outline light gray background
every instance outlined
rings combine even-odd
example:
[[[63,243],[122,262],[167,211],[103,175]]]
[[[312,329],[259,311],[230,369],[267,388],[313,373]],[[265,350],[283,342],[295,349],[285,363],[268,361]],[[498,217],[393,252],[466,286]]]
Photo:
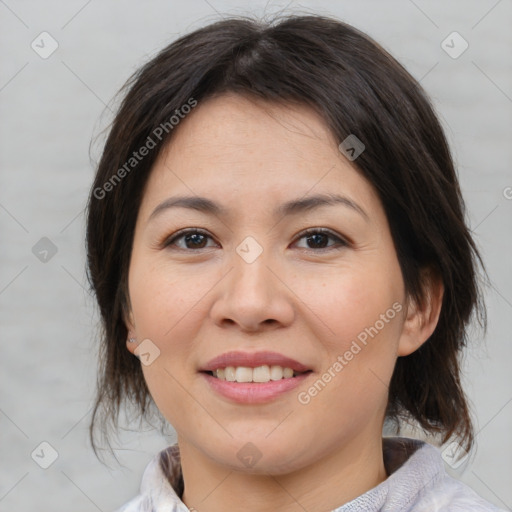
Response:
[[[156,0],[147,2],[100,0],[44,1],[0,1],[2,63],[0,73],[1,182],[0,191],[1,264],[0,269],[1,332],[0,459],[0,511],[109,511],[136,495],[144,467],[156,452],[174,440],[152,432],[122,431],[117,455],[125,468],[107,468],[96,460],[86,438],[96,370],[95,343],[97,314],[86,290],[83,211],[94,168],[89,159],[89,142],[111,119],[106,106],[131,72],[176,37],[227,14],[270,14],[286,7],[286,12],[314,12],[334,15],[367,32],[395,55],[422,84],[431,96],[446,129],[459,168],[461,184],[468,206],[468,219],[487,264],[492,283],[486,290],[490,326],[485,340],[475,329],[466,361],[465,383],[476,415],[478,451],[464,471],[453,472],[483,496],[506,510],[512,510],[512,385],[511,358],[512,275],[510,262],[512,223],[512,136],[512,0],[434,1],[418,0],[289,2],[198,0],[183,2]],[[42,31],[48,31],[60,46],[48,59],[42,59],[30,46]],[[470,44],[468,50],[455,60],[442,49],[441,42],[455,30]],[[40,468],[30,455],[44,440],[58,451],[58,459],[47,469]],[[36,258],[31,249],[43,236],[51,239],[59,251],[45,263]]]

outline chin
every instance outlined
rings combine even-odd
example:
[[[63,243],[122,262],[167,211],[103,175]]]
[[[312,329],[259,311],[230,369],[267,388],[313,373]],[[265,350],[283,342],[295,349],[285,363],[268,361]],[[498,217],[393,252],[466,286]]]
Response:
[[[224,466],[233,471],[251,474],[281,475],[290,473],[299,469],[305,465],[302,452],[297,447],[304,446],[303,442],[294,441],[290,439],[286,440],[277,438],[273,440],[265,439],[265,436],[249,436],[245,435],[239,439],[235,438],[226,445],[218,444],[218,451],[212,452],[210,443],[205,451],[217,464]]]

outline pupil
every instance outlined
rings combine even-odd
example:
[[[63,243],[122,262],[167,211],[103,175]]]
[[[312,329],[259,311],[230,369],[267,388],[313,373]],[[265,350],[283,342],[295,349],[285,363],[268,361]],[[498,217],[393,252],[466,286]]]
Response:
[[[325,238],[328,236],[322,233],[318,233],[308,237],[308,240],[315,239],[315,240],[313,243],[313,244],[318,245],[318,244],[322,245],[322,243],[319,239],[319,237],[323,237],[325,242]]]
[[[195,233],[195,234],[188,235],[186,238],[187,244],[190,240],[197,248],[197,245],[201,243],[201,240],[199,240],[202,236],[204,239],[204,236],[203,235],[199,233]]]

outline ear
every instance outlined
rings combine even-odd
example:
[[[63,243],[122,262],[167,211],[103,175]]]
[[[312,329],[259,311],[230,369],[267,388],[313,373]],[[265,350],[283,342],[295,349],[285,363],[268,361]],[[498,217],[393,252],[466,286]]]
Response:
[[[135,355],[134,352],[138,344],[135,342],[130,342],[128,339],[133,338],[137,339],[136,330],[132,312],[131,311],[125,315],[125,322],[128,333],[127,334],[126,346],[129,352]]]
[[[422,297],[420,301],[415,301],[412,297],[408,302],[401,334],[398,347],[398,356],[406,356],[411,354],[427,341],[436,328],[441,310],[442,303],[444,292],[444,286],[440,277],[431,268],[424,268],[421,275],[422,291]]]

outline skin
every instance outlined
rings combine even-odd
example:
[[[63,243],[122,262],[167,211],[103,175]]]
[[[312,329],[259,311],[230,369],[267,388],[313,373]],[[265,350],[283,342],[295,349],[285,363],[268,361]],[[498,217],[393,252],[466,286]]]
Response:
[[[408,300],[385,212],[373,187],[338,150],[338,143],[320,117],[307,107],[276,105],[228,94],[202,102],[180,124],[172,140],[153,167],[138,215],[129,272],[130,315],[126,324],[139,342],[126,344],[131,353],[142,340],[149,339],[161,352],[150,365],[142,367],[149,390],[160,411],[177,431],[185,486],[183,502],[199,511],[243,510],[324,511],[339,507],[387,479],[382,456],[382,429],[391,377],[397,357],[410,355],[431,335],[438,320],[443,285],[432,282],[428,299],[421,307]],[[251,352],[270,350],[294,358],[314,371],[298,388],[264,404],[236,404],[212,391],[198,371],[209,359],[231,350]],[[395,303],[404,306],[307,405],[298,402],[298,392],[305,391],[347,351],[358,334],[374,324]],[[357,203],[367,216],[343,204],[324,206],[294,215],[274,217],[271,211],[283,202],[321,193],[338,193]],[[150,219],[151,212],[163,201],[175,195],[201,195],[213,200],[230,210],[229,216],[218,216],[184,208],[169,208]],[[250,235],[264,250],[250,265],[235,250]],[[184,237],[165,247],[164,241],[183,228],[199,228],[209,235],[187,243]],[[262,456],[255,465],[246,468],[236,455],[250,441]],[[347,244],[326,236],[314,239],[300,234],[308,228],[327,228]]]

